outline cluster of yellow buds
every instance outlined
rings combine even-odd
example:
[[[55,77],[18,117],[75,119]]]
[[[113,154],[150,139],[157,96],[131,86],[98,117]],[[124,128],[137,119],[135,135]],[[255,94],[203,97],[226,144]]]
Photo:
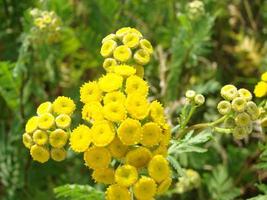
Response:
[[[267,96],[267,72],[263,73],[261,77],[261,81],[259,81],[255,87],[254,92],[255,96],[258,97],[262,97]]]
[[[71,122],[71,116],[74,111],[76,106],[72,100],[69,97],[59,96],[53,103],[48,101],[41,104],[39,106],[37,109],[37,115],[30,118],[27,122],[25,128],[25,132],[23,135],[23,142],[26,148],[30,149],[30,153],[33,159],[34,160],[43,163],[47,162],[51,158],[56,161],[63,161],[66,157],[66,152],[65,147],[68,143],[69,139],[69,130]]]
[[[189,15],[190,18],[193,19],[194,19],[204,14],[205,12],[205,10],[203,2],[199,0],[195,0],[189,3],[188,4],[187,8]]]
[[[143,38],[143,35],[139,31],[134,28],[125,27],[118,30],[114,33],[107,35],[102,41],[102,45],[100,53],[105,59],[103,65],[104,69],[108,72],[113,72],[116,70],[116,66],[120,65],[120,66],[125,64],[130,65],[135,68],[137,75],[143,77],[144,70],[143,66],[149,63],[151,55],[153,52],[153,48],[151,44],[148,40]]]
[[[80,99],[84,104],[82,111],[82,117],[85,122],[74,129],[70,136],[70,145],[72,150],[78,153],[83,153],[86,166],[93,170],[92,178],[98,183],[109,185],[106,191],[106,200],[131,200],[133,195],[137,200],[146,199],[153,199],[154,196],[164,193],[172,183],[170,167],[167,158],[167,150],[171,135],[170,128],[166,122],[163,106],[157,101],[149,102],[147,98],[149,89],[148,83],[140,77],[136,75],[136,69],[129,64],[115,65],[114,71],[109,71],[97,81],[91,81],[84,83],[80,89]],[[129,59],[122,59],[130,49],[139,47],[144,41],[140,40],[141,34],[134,29],[122,28],[113,35],[106,37],[100,54],[107,56],[114,54],[114,60],[121,62],[125,62]],[[125,44],[114,49],[110,50],[108,43],[117,45],[114,38],[118,40],[123,40]],[[136,35],[137,37],[137,43],[133,46]],[[137,61],[139,56],[134,56]],[[141,49],[135,51],[142,51],[145,49]],[[151,44],[147,40],[145,43]]]
[[[198,94],[193,90],[187,90],[185,96],[188,102],[194,105],[199,106],[203,105],[205,102],[205,98],[202,94]]]
[[[217,108],[220,114],[226,116],[226,122],[225,124],[226,128],[231,128],[233,135],[236,139],[241,139],[245,137],[252,132],[253,128],[252,123],[259,118],[260,113],[259,109],[256,104],[252,100],[252,94],[246,89],[242,88],[238,89],[233,85],[225,85],[221,90],[221,96],[225,99],[218,103]]]
[[[195,171],[191,169],[187,169],[185,170],[184,171],[184,176],[180,177],[177,183],[176,182],[175,192],[179,193],[180,194],[184,193],[197,188],[200,186],[201,182],[201,178],[197,171]]]

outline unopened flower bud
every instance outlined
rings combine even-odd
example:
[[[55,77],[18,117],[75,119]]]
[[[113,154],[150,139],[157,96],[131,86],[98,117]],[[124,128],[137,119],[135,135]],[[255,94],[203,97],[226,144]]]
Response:
[[[186,98],[191,99],[191,100],[194,99],[195,95],[196,97],[196,92],[193,90],[187,90],[185,94]]]
[[[246,106],[247,103],[245,99],[241,97],[239,97],[235,98],[232,102],[232,107],[234,111],[239,112],[243,112],[245,110]]]
[[[247,101],[250,101],[252,99],[252,95],[250,91],[246,89],[242,88],[238,90],[238,95],[243,98]]]
[[[217,108],[220,114],[225,115],[230,113],[231,111],[231,105],[229,101],[223,100],[224,101],[220,101],[218,104]]]
[[[222,87],[221,92],[221,96],[225,99],[230,101],[232,100],[238,96],[238,92],[236,87],[233,85],[224,85],[226,86]]]
[[[204,104],[205,102],[205,98],[202,94],[198,94],[194,97],[194,101],[196,105],[200,105],[199,106]]]
[[[233,133],[234,138],[240,140],[240,139],[244,139],[248,134],[248,131],[246,127],[240,127],[238,126],[234,128]]]
[[[260,114],[260,112],[257,106],[253,101],[249,101],[246,106],[246,112],[250,115],[252,120],[257,120]]]
[[[247,126],[251,123],[251,119],[249,115],[247,113],[243,112],[244,113],[239,113],[235,118],[235,123],[239,126]]]

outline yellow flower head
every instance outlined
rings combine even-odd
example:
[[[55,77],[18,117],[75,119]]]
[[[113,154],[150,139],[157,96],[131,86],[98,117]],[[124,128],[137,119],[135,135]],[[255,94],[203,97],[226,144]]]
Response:
[[[40,129],[47,130],[53,127],[55,123],[55,120],[53,115],[49,113],[45,113],[41,115],[40,115],[38,119],[38,126]]]
[[[114,170],[111,168],[101,168],[99,169],[95,169],[93,172],[92,176],[94,180],[98,183],[109,184],[113,184],[114,182]]]
[[[128,46],[124,45],[121,45],[116,48],[115,49],[113,53],[114,58],[118,61],[121,62],[127,62],[132,56],[132,52],[130,48]]]
[[[127,77],[135,74],[136,73],[136,69],[134,67],[127,65],[117,65],[116,67],[115,65],[113,69],[114,73],[115,73],[124,77]]]
[[[61,148],[52,148],[51,151],[51,158],[55,161],[59,162],[65,160],[67,155],[67,153],[65,149]]]
[[[96,81],[90,81],[88,82],[83,84],[81,88],[80,89],[80,98],[81,102],[86,103],[84,104],[96,101],[97,102],[101,101],[102,97],[102,92],[99,87]]]
[[[153,52],[153,47],[150,42],[146,39],[142,39],[141,41],[140,39],[140,47],[145,50],[150,54],[154,53]]]
[[[267,82],[261,81],[260,82],[259,81],[255,87],[254,92],[255,96],[261,98],[259,97],[263,97],[267,95]]]
[[[114,40],[114,42],[117,38],[118,37],[114,34],[112,33],[108,35],[102,39],[102,44],[108,40]]]
[[[121,39],[122,38],[124,38],[122,37],[131,31],[131,28],[129,27],[122,27],[124,28],[120,28],[120,29],[116,31],[116,36]]]
[[[134,186],[133,189],[134,194],[136,198],[141,199],[151,199],[156,194],[157,186],[155,182],[152,178],[143,176],[143,177],[140,178]]]
[[[84,159],[86,166],[95,170],[96,169],[107,168],[109,164],[111,161],[111,157],[110,153],[106,148],[102,147],[97,147],[93,146],[95,147],[91,147],[84,152]]]
[[[133,33],[137,34],[141,39],[143,36],[141,32],[134,28],[130,28],[129,33]]]
[[[22,139],[23,137],[23,143],[26,148],[30,149],[34,143],[33,144],[33,139],[32,138],[28,133],[24,133]]]
[[[163,106],[157,101],[153,101],[150,105],[149,109],[150,111],[150,116],[154,122],[158,123],[160,125],[165,123],[165,119]]]
[[[48,140],[48,134],[44,131],[40,130],[36,130],[33,134],[33,140],[36,144],[40,145],[44,145],[47,144]]]
[[[42,146],[37,145],[33,145],[30,150],[30,153],[33,159],[33,160],[37,161],[41,163],[44,163],[48,161],[50,157],[49,151],[44,147]]]
[[[109,73],[105,75],[99,79],[99,86],[102,91],[106,92],[110,92],[120,89],[122,86],[123,78],[121,76],[114,73]]]
[[[249,115],[247,113],[243,112],[236,115],[238,116],[235,117],[235,121],[236,125],[241,126],[247,126],[251,123],[251,119]]]
[[[108,40],[107,40],[103,43],[101,48],[100,53],[103,57],[109,57],[111,54],[112,56],[112,54],[114,50],[117,46],[117,44],[114,40],[110,39]]]
[[[135,74],[141,78],[145,77],[144,76],[144,67],[141,65],[136,64],[135,66],[134,64],[135,70],[136,68],[136,73]]]
[[[171,186],[172,180],[169,176],[168,178],[167,178],[163,181],[162,181],[158,187],[157,192],[157,194],[161,195],[165,193],[169,188]]]
[[[52,105],[53,109],[53,111],[57,114],[64,114],[71,115],[74,111],[76,107],[72,99],[68,98],[69,97],[60,96],[58,97],[57,97],[55,101],[54,101]]]
[[[60,148],[64,147],[68,140],[68,135],[64,130],[60,129],[55,129],[57,130],[52,131],[49,136],[49,142],[52,147],[56,148]]]
[[[160,143],[165,146],[168,146],[170,142],[171,136],[171,127],[166,123],[162,125],[162,130],[161,139]]]
[[[115,179],[116,183],[122,186],[127,187],[131,186],[132,185],[136,182],[138,177],[138,173],[135,167],[134,167],[130,165],[124,165],[119,167],[118,167],[115,172]]]
[[[111,143],[109,144],[108,148],[112,156],[119,159],[125,156],[126,153],[128,149],[128,146],[124,145],[120,140],[118,137],[115,137]]]
[[[39,105],[37,109],[37,114],[40,115],[44,114],[45,113],[51,113],[52,111],[52,103],[50,101],[46,101],[48,102],[45,102]]]
[[[69,128],[71,123],[71,117],[69,115],[63,114],[59,114],[61,115],[57,116],[55,120],[56,124],[57,127],[63,129]]]
[[[26,133],[31,134],[38,128],[38,121],[39,117],[35,116],[33,117],[31,117],[27,122],[25,128]]]
[[[242,99],[243,97],[246,101],[250,101],[252,99],[252,95],[250,91],[246,89],[242,88],[238,90],[238,94]]]
[[[232,104],[232,109],[237,112],[243,112],[245,110],[246,106],[247,103],[245,99],[241,97],[236,97],[238,98],[233,99]]]
[[[122,104],[118,103],[108,103],[110,104],[106,104],[103,109],[103,113],[105,118],[113,122],[119,122],[123,121],[126,117],[126,110],[124,106]]]
[[[157,155],[153,157],[149,163],[148,168],[148,172],[151,177],[157,182],[161,182],[162,181],[168,177],[170,176],[170,171],[168,161],[161,155]]]
[[[127,188],[117,185],[119,184],[114,184],[112,185],[111,185],[107,188],[106,193],[106,200],[131,200],[131,196],[130,193]]]
[[[129,118],[128,118],[122,122],[119,127],[117,131],[118,135],[118,136],[123,144],[128,145],[133,145],[139,143],[142,137],[142,134],[141,125],[139,121]]]
[[[112,92],[108,93],[105,95],[103,101],[104,99],[104,104],[106,105],[110,103],[118,103],[122,105],[124,105],[126,100],[126,99],[125,95],[122,92],[118,91],[114,91],[116,92]]]
[[[91,127],[92,133],[92,141],[95,146],[101,147],[106,146],[111,143],[115,136],[115,133],[111,123],[105,120],[101,120],[103,121],[98,121],[94,122],[92,128]]]
[[[70,145],[73,150],[73,151],[78,152],[82,152],[86,151],[92,141],[92,133],[90,129],[90,128],[85,125],[80,125],[75,129],[73,130],[70,136]]]
[[[266,72],[261,75],[261,80],[267,82],[267,72]]]
[[[130,48],[135,48],[139,45],[139,41],[140,37],[135,33],[126,33],[128,34],[124,35],[122,40],[123,44],[129,47]]]
[[[102,120],[104,119],[103,112],[103,108],[99,102],[91,102],[93,103],[86,104],[83,106],[82,113],[82,119],[83,119],[89,122],[92,120],[96,121],[97,120]]]
[[[106,58],[103,63],[103,67],[106,71],[107,72],[113,72],[113,67],[117,65],[117,61],[115,59],[111,58]]]
[[[129,96],[129,94],[138,93],[138,95],[145,96],[147,96],[148,92],[148,86],[146,81],[145,81],[141,78],[135,75],[131,76],[126,80],[126,87],[125,91]]]
[[[126,108],[131,117],[137,119],[141,120],[148,116],[149,110],[149,105],[146,98],[135,93],[136,94],[131,94],[127,96],[126,103]]]
[[[156,149],[155,148],[152,152],[153,156],[157,155],[161,155],[165,157],[169,156],[168,155],[168,150],[167,146],[164,145],[166,144],[159,143],[161,144],[157,146]]]
[[[145,65],[148,64],[149,60],[150,62],[150,54],[146,51],[148,50],[142,49],[140,49],[135,52],[133,57],[136,62],[137,63],[141,65]]]
[[[238,92],[236,87],[234,85],[230,85],[230,84],[228,85],[224,85],[226,86],[222,87],[221,91],[221,95],[225,100],[229,100],[230,101],[237,97],[238,96]]]
[[[152,122],[147,122],[142,128],[142,138],[141,143],[145,146],[153,146],[158,144],[160,140],[161,134],[161,130],[159,126],[156,123]]]
[[[152,156],[151,152],[146,148],[144,147],[139,147],[135,149],[128,152],[126,156],[125,162],[128,164],[133,166],[137,168],[141,168],[146,167],[150,160]]]

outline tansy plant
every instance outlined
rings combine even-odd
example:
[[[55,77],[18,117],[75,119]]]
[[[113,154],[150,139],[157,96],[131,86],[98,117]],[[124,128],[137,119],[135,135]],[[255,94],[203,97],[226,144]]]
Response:
[[[178,179],[174,192],[182,193],[199,186],[201,181],[198,173],[190,169],[181,169],[176,156],[183,152],[204,152],[205,149],[195,146],[210,140],[212,131],[217,132],[231,134],[238,140],[248,136],[253,131],[253,124],[260,115],[258,107],[252,100],[252,94],[246,89],[238,89],[232,85],[226,85],[221,90],[222,101],[218,103],[218,110],[222,117],[210,123],[202,123],[188,126],[189,121],[197,108],[205,103],[205,97],[192,90],[186,92],[187,103],[184,107],[178,120],[179,124],[171,130],[166,120],[163,106],[156,100],[148,101],[149,84],[143,79],[144,67],[150,60],[153,50],[151,43],[137,30],[126,26],[107,36],[103,39],[100,54],[105,58],[103,66],[107,73],[97,80],[84,83],[80,89],[80,101],[84,104],[81,112],[83,121],[76,127],[71,127],[71,116],[75,110],[75,104],[71,98],[60,96],[53,102],[42,103],[37,109],[37,115],[29,119],[25,127],[25,132],[23,136],[23,143],[29,149],[33,160],[44,163],[51,159],[57,161],[65,160],[68,147],[74,152],[83,154],[84,162],[87,167],[92,170],[92,178],[98,183],[107,185],[105,196],[107,200],[126,200],[130,199],[145,200],[150,200],[165,193],[172,184],[172,180]]]

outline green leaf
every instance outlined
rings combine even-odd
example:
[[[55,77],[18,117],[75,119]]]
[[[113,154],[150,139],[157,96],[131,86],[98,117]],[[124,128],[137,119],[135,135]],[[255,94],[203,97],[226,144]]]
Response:
[[[266,200],[267,199],[267,195],[259,195],[257,196],[252,198],[246,199],[249,200]]]
[[[175,157],[171,156],[167,156],[169,157],[167,158],[171,165],[177,172],[179,175],[179,176],[183,176],[184,174],[184,172],[178,161]]]
[[[68,184],[55,188],[54,191],[55,194],[57,199],[74,200],[104,200],[104,193],[101,191],[97,190],[94,188],[88,185],[87,185]]]

